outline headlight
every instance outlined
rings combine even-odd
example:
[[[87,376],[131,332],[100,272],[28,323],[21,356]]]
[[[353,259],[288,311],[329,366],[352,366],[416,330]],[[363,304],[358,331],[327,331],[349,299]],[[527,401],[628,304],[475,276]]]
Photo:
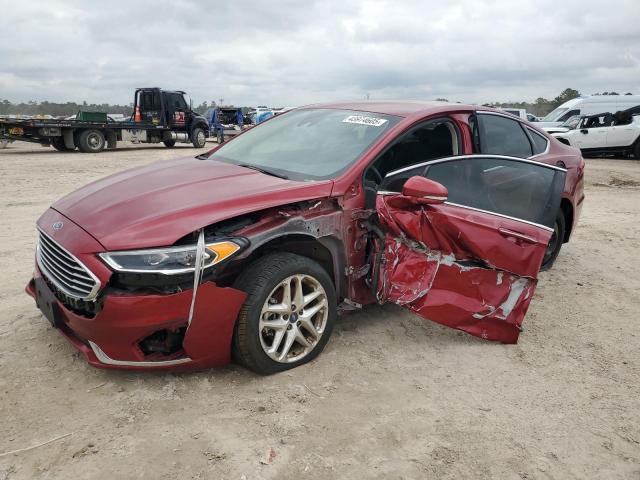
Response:
[[[120,272],[143,273],[156,273],[170,275],[186,273],[194,271],[196,256],[196,245],[182,246],[126,251],[99,253],[100,258],[112,268]],[[208,268],[221,262],[237,253],[244,246],[241,241],[224,240],[206,244],[204,254],[204,269]]]

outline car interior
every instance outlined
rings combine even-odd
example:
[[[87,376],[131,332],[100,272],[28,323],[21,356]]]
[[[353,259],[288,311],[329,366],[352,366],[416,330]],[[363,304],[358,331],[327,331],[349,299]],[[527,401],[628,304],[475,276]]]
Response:
[[[424,163],[428,161],[460,154],[460,143],[458,130],[450,119],[436,119],[427,122],[409,131],[386,149],[368,168],[365,173],[364,184],[368,208],[375,203],[375,196],[377,191],[384,183],[384,179],[387,174],[396,170]],[[401,189],[403,185],[395,185]],[[407,179],[403,178],[402,184]]]

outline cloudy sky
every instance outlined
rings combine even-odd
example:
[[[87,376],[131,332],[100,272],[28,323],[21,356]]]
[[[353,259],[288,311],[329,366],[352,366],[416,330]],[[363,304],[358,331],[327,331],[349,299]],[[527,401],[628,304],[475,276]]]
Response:
[[[223,1],[218,2],[149,0],[115,1],[0,0],[0,97],[15,101],[37,100],[130,103],[135,86],[157,86],[188,91],[196,103],[220,99],[238,105],[297,105],[320,101],[371,98],[435,99],[439,97],[468,102],[523,100],[555,96],[568,86],[585,93],[611,91],[640,93],[640,0],[567,0],[351,1],[347,0]]]

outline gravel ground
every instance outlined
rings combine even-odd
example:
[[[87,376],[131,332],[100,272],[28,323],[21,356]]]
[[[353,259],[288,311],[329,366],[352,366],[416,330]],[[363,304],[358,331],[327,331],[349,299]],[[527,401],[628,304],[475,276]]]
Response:
[[[59,153],[49,148],[15,143],[0,152],[0,201],[3,211],[0,250],[0,334],[0,479],[64,478],[253,479],[403,478],[602,479],[640,478],[640,333],[637,329],[640,306],[640,163],[636,161],[587,159],[587,197],[582,217],[571,243],[565,246],[553,270],[542,274],[518,346],[494,344],[425,321],[393,305],[370,308],[341,318],[325,351],[316,361],[290,372],[261,378],[237,366],[191,374],[128,373],[93,369],[45,321],[23,289],[32,272],[36,219],[51,203],[65,193],[101,176],[159,159],[194,155],[194,148],[137,146],[99,154]],[[2,454],[54,440],[50,443],[20,453]]]

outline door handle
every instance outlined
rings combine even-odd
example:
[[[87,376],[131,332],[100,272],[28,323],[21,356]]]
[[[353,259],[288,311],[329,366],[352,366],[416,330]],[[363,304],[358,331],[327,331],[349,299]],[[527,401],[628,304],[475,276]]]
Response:
[[[505,237],[512,237],[525,242],[534,244],[538,241],[536,239],[528,235],[508,229],[500,227],[498,230],[501,235]]]

